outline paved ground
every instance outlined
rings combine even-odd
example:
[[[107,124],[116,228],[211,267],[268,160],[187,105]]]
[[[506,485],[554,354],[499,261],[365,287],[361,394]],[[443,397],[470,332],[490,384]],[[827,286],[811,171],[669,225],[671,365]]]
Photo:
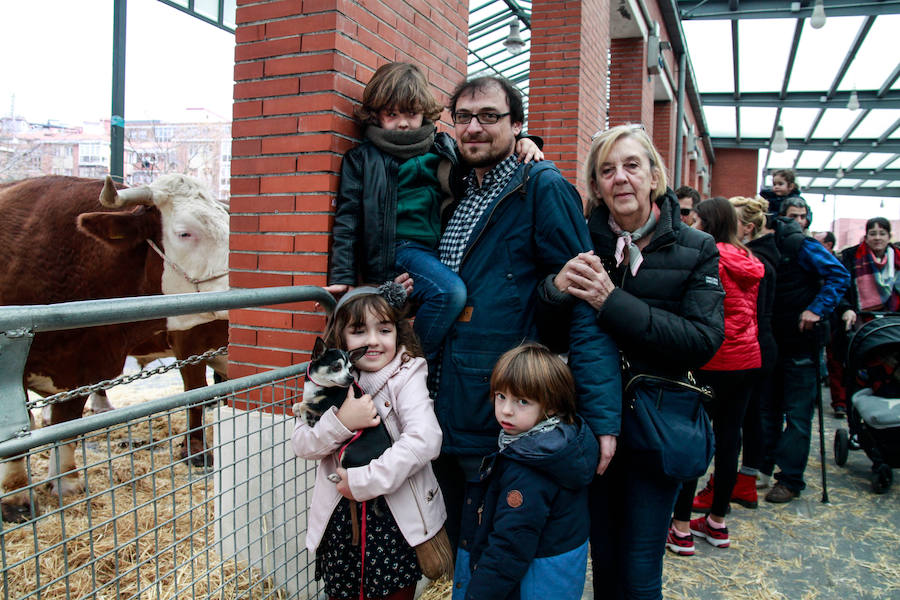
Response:
[[[664,573],[664,598],[669,599],[858,599],[881,598],[900,599],[900,472],[894,471],[897,483],[884,495],[872,494],[870,484],[870,462],[862,451],[851,452],[847,465],[838,468],[833,461],[834,430],[846,426],[846,421],[834,420],[826,407],[826,460],[829,504],[821,503],[822,493],[817,420],[814,421],[813,446],[806,474],[808,486],[800,498],[784,505],[772,505],[760,500],[759,509],[751,510],[735,505],[727,521],[730,530],[731,548],[717,549],[700,540],[696,541],[697,553],[694,557],[679,557],[667,552]],[[153,396],[177,393],[180,382],[176,371],[135,385],[143,392]],[[133,385],[110,392],[114,402],[124,404]],[[593,598],[593,592],[589,581],[583,598]],[[824,402],[828,407],[827,391]]]
[[[870,488],[871,463],[862,451],[853,451],[845,467],[837,467],[833,460],[834,430],[846,426],[846,421],[831,418],[831,410],[825,408],[826,476],[829,503],[823,505],[817,418],[814,422],[813,445],[806,473],[807,487],[799,499],[779,506],[761,501],[758,509],[750,510],[735,504],[727,521],[730,530],[731,548],[717,549],[702,540],[696,541],[697,553],[694,557],[679,557],[667,552],[664,574],[664,598],[814,599],[900,598],[900,472],[893,472],[899,480],[886,494],[874,495]],[[827,391],[824,402],[828,406]]]

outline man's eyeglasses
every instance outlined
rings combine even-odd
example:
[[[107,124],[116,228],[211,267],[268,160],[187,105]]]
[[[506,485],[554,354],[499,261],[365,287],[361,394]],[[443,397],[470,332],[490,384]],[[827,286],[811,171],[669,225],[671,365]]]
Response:
[[[692,210],[693,209],[687,208],[681,208],[680,211],[681,216],[687,216],[691,214]]]
[[[485,111],[474,114],[467,111],[457,111],[452,114],[452,119],[455,124],[469,124],[474,117],[481,125],[488,125],[495,124],[502,118],[510,115],[510,112],[502,113],[498,113]]]

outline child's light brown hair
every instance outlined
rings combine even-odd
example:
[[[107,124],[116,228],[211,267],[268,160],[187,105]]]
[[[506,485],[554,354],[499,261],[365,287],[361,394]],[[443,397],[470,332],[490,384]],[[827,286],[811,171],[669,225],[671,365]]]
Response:
[[[378,111],[390,107],[402,112],[422,112],[425,119],[434,122],[440,117],[443,107],[435,98],[424,75],[418,66],[401,62],[393,62],[381,66],[376,71],[364,90],[361,106],[355,110],[355,116],[364,124],[378,124]]]
[[[564,423],[572,423],[577,410],[574,379],[568,366],[560,357],[541,344],[528,342],[508,351],[501,356],[495,366],[491,378],[491,399],[499,391],[537,402],[548,416],[558,416]]]
[[[407,356],[416,357],[424,356],[420,344],[410,322],[406,317],[403,310],[392,307],[383,296],[373,293],[358,296],[350,299],[339,308],[331,318],[324,337],[327,347],[348,350],[343,334],[344,330],[349,326],[356,327],[365,325],[369,309],[380,319],[395,324],[397,335],[397,350],[405,346]]]

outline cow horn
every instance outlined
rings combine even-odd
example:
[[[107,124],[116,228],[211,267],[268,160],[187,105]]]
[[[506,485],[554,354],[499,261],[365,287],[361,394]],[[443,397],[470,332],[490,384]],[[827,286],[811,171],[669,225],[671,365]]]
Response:
[[[114,208],[119,208],[130,205],[141,204],[152,204],[153,191],[149,187],[143,186],[135,188],[128,188],[117,191],[111,177],[108,174],[105,179],[104,186],[101,192],[99,200],[103,206]]]

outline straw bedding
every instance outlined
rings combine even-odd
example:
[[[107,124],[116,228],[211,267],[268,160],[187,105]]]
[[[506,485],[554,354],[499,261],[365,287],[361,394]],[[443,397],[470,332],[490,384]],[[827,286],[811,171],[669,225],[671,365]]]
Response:
[[[20,526],[5,524],[2,545],[5,553],[7,597],[22,598],[40,588],[41,599],[80,598],[97,591],[100,598],[166,599],[171,598],[284,598],[284,592],[273,588],[272,582],[262,578],[258,570],[231,560],[223,561],[218,557],[214,529],[214,482],[209,474],[171,458],[178,456],[187,426],[185,410],[93,437],[76,447],[76,461],[79,466],[88,465],[87,491],[67,497],[63,508],[45,484],[33,490],[41,518]],[[33,456],[29,464],[36,481],[45,478],[50,454],[48,450]],[[180,386],[155,391],[154,397],[181,392]],[[119,398],[113,401],[120,406],[126,403]]]
[[[9,566],[38,550],[40,557],[7,569],[8,597],[21,598],[42,585],[41,598],[66,598],[81,598],[105,583],[115,583],[99,593],[99,597],[157,599],[183,597],[260,598],[285,596],[256,570],[218,557],[213,525],[214,493],[211,478],[169,457],[178,454],[187,422],[183,410],[169,417],[160,417],[114,433],[95,437],[77,447],[78,465],[89,464],[89,493],[72,496],[61,512],[58,499],[43,486],[36,488],[36,501],[44,517],[25,526],[4,525],[3,548]],[[665,556],[664,595],[667,599],[710,598],[761,599],[900,598],[900,565],[895,558],[900,542],[900,481],[884,496],[869,493],[867,457],[854,452],[846,469],[835,468],[828,453],[830,505],[819,504],[821,490],[816,428],[807,476],[809,487],[799,499],[778,507],[761,501],[757,511],[734,506],[728,520],[732,541],[731,549],[715,549],[696,539],[696,557]],[[444,580],[428,584],[421,597],[425,600],[450,598],[450,582]],[[46,472],[48,451],[32,459],[32,471],[39,480]],[[831,441],[836,422],[829,420],[825,439]],[[76,572],[66,580],[54,581],[67,570]],[[158,391],[161,396],[181,391],[177,388]],[[592,597],[590,575],[585,597]],[[107,443],[112,448],[111,461],[106,458]],[[63,527],[70,537],[63,542]]]

